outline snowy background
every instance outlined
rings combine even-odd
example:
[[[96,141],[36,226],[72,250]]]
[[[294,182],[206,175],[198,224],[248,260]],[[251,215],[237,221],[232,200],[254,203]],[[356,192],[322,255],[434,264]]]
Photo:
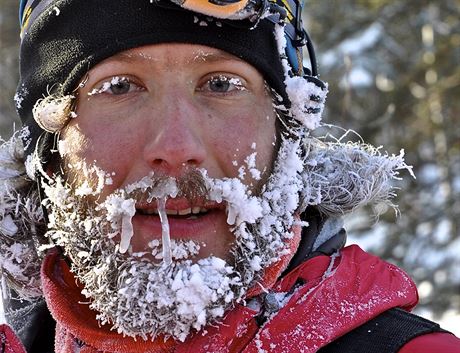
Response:
[[[381,215],[377,224],[371,210],[364,210],[347,219],[350,243],[358,243],[364,248],[404,268],[417,281],[420,292],[419,315],[442,322],[444,327],[460,335],[460,99],[460,0],[415,1],[379,0],[306,0],[304,19],[316,46],[322,79],[330,83],[330,91],[325,119],[328,123],[357,131],[363,139],[375,145],[382,145],[391,153],[398,153],[401,148],[405,149],[408,163],[414,166],[417,179],[413,180],[407,174],[401,184],[400,198],[396,202],[400,205],[401,215],[397,217],[391,210]],[[17,81],[19,31],[18,26],[18,0],[0,0],[0,135],[4,138],[11,136],[13,121],[17,122],[12,99]],[[351,138],[358,139],[358,135],[350,134]]]
[[[378,223],[368,217],[369,212],[361,212],[348,219],[349,243],[357,243],[366,249],[404,268],[416,280],[420,293],[419,314],[441,322],[446,327],[460,335],[460,100],[460,12],[460,0],[422,1],[396,1],[386,0],[362,1],[340,0],[335,1],[307,0],[306,12],[307,26],[316,45],[322,78],[330,83],[326,119],[329,123],[357,131],[363,139],[378,146],[382,145],[392,154],[404,147],[408,164],[414,165],[415,181],[406,175],[401,187],[400,196],[396,202],[400,207],[401,215],[397,218],[391,210],[381,216]]]

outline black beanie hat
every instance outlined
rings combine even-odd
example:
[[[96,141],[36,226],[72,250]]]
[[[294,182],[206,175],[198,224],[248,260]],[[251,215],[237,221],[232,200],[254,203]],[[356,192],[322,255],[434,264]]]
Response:
[[[164,43],[190,43],[210,46],[230,53],[246,61],[259,70],[269,85],[287,101],[284,83],[284,73],[274,33],[274,23],[263,18],[254,29],[248,20],[221,21],[188,11],[172,4],[167,7],[157,5],[155,1],[145,0],[57,0],[44,2],[47,6],[23,28],[20,56],[20,79],[16,95],[17,110],[24,126],[28,127],[30,133],[26,146],[26,156],[41,146],[36,142],[40,138],[42,143],[50,140],[51,134],[45,133],[33,119],[32,109],[37,100],[46,96],[50,93],[70,94],[87,72],[99,62],[121,51],[149,44]]]

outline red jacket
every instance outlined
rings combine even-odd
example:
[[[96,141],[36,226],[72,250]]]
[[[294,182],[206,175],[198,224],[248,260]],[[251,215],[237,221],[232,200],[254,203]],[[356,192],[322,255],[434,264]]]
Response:
[[[90,311],[87,305],[78,303],[85,302],[65,262],[56,254],[47,257],[44,264],[42,276],[45,295],[49,309],[58,323],[56,337],[56,353],[79,353],[114,352],[120,353],[157,352],[197,353],[204,352],[222,353],[299,352],[315,352],[322,347],[387,310],[397,306],[410,311],[417,302],[418,298],[414,284],[403,271],[396,267],[364,252],[357,245],[340,250],[340,255],[335,257],[319,256],[305,262],[285,276],[271,288],[273,292],[288,293],[300,279],[304,284],[287,297],[284,306],[260,328],[255,321],[258,312],[241,305],[237,306],[227,314],[220,324],[208,327],[204,332],[193,335],[182,344],[171,340],[165,342],[161,339],[152,342],[123,337],[111,331],[109,327],[100,327],[94,318],[94,312]],[[427,352],[460,353],[460,340],[449,333],[434,333],[421,336],[412,340],[401,349],[400,353],[422,353]],[[17,349],[7,353],[23,353],[18,345]]]

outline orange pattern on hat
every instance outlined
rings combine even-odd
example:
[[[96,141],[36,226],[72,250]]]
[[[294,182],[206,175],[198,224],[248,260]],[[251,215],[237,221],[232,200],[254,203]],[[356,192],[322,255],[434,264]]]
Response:
[[[237,2],[226,5],[218,5],[210,3],[208,0],[186,0],[181,6],[189,10],[200,13],[210,16],[223,19],[228,18],[244,8],[248,4],[248,0],[241,0]]]

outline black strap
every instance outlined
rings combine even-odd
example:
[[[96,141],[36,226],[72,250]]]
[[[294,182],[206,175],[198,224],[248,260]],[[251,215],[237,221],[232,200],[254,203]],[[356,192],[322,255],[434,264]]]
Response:
[[[282,272],[281,278],[305,261],[313,257],[320,255],[325,255],[329,256],[345,246],[347,235],[345,229],[342,229],[328,240],[313,251],[313,247],[327,219],[324,215],[320,214],[316,208],[312,207],[308,207],[305,212],[301,216],[301,220],[308,223],[308,227],[303,227],[300,242],[296,252],[290,262],[287,268]]]
[[[441,329],[439,325],[416,315],[410,313],[398,308],[394,308],[383,313],[372,320],[359,327],[320,349],[317,353],[395,353],[399,351],[404,344],[421,335],[437,332],[448,332]]]
[[[12,293],[9,299],[4,300],[5,312],[6,321],[12,328],[25,347],[28,353],[50,353],[54,352],[55,321],[51,316],[43,299],[31,302],[26,300],[20,300],[15,293],[11,290]]]

